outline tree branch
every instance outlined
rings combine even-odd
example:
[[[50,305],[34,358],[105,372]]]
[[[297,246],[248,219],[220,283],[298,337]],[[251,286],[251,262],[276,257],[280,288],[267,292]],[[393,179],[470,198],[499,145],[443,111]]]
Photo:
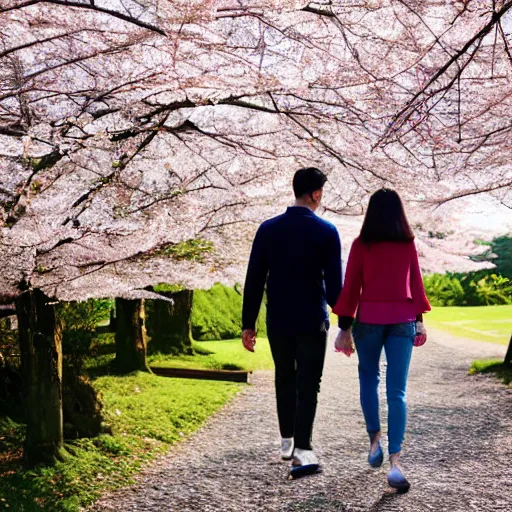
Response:
[[[436,204],[436,208],[437,208],[444,204],[454,200],[473,195],[476,195],[484,193],[512,187],[512,179],[505,182],[500,183],[487,186],[483,188],[466,190],[462,191],[442,199],[435,199],[430,201],[431,203]]]
[[[34,46],[38,44],[42,44],[53,41],[59,39],[72,36],[73,35],[84,32],[92,32],[97,33],[102,31],[95,29],[82,29],[80,30],[72,31],[38,40],[31,41],[24,44],[19,45],[0,52],[0,58],[7,56],[12,53]]]
[[[462,57],[477,41],[481,41],[512,7],[512,0],[503,4],[502,8],[498,11],[493,12],[489,21],[479,32],[469,39],[463,47],[459,50],[442,66],[438,70],[428,81],[407,103],[398,113],[393,116],[393,120],[387,128],[380,140],[380,143],[387,138],[392,130],[399,129],[410,117],[414,111],[413,107],[419,98],[426,93],[429,87],[448,71],[448,69]],[[399,120],[399,125],[397,129],[396,124]],[[453,84],[456,78],[450,82]]]
[[[27,0],[10,7],[0,8],[0,13],[3,13],[28,7],[42,3],[45,3],[69,7],[91,10],[99,13],[106,14],[137,26],[164,36],[166,35],[165,31],[154,25],[145,22],[133,17],[114,10],[97,6],[93,3],[87,4],[70,0]]]

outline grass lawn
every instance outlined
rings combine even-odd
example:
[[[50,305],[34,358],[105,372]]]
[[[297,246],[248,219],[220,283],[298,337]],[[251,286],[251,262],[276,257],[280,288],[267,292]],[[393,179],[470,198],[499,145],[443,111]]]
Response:
[[[217,341],[194,342],[194,349],[198,355],[190,356],[168,356],[156,355],[149,358],[150,364],[162,367],[197,368],[235,370],[264,370],[273,368],[273,362],[268,341],[266,338],[258,338],[254,354],[244,349],[240,339]]]
[[[504,382],[504,384],[508,385],[512,383],[512,367],[504,365],[502,360],[494,359],[488,360],[477,360],[473,362],[469,371],[470,374],[485,373],[495,373],[498,378]]]
[[[469,338],[481,341],[503,344],[508,344],[512,331],[512,305],[503,305],[499,306],[461,307],[434,307],[431,312],[425,314],[425,324],[445,331],[457,336]]]
[[[6,417],[0,416],[0,511],[32,512],[44,510],[74,512],[91,503],[107,490],[127,485],[143,465],[198,428],[207,418],[218,410],[245,386],[239,383],[166,378],[140,372],[124,376],[109,375],[106,371],[113,356],[110,349],[113,335],[100,335],[96,348],[96,356],[86,366],[93,377],[93,385],[101,396],[105,426],[112,434],[103,434],[93,439],[83,439],[65,443],[70,455],[53,467],[39,467],[30,471],[23,468],[21,458],[24,430],[23,425]],[[204,368],[219,368],[234,367],[249,370],[271,368],[272,362],[267,339],[258,339],[255,354],[244,351],[240,340],[196,343],[194,347],[202,353],[196,356],[160,357],[158,364]]]

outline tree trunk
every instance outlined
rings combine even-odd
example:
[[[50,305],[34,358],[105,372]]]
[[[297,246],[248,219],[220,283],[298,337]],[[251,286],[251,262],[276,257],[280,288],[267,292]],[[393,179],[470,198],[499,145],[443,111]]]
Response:
[[[507,351],[505,356],[504,363],[504,364],[508,366],[512,366],[512,336],[511,336]]]
[[[148,327],[149,335],[151,340],[149,346],[151,352],[155,353],[159,352],[165,354],[192,354],[191,316],[193,297],[193,290],[184,290],[177,292],[159,292],[160,294],[173,299],[173,303],[163,300],[152,300],[150,310],[148,314]]]
[[[115,308],[112,308],[110,311],[110,315],[109,328],[109,332],[115,333],[116,331],[116,325],[117,320],[116,317]]]
[[[116,298],[116,327],[115,340],[116,352],[115,365],[117,370],[121,373],[128,373],[134,371],[150,371],[146,361],[147,344],[144,320],[144,302],[141,300],[128,300]]]
[[[52,463],[64,455],[63,444],[62,374],[62,330],[53,306],[41,290],[36,289],[23,292],[16,302],[19,327],[19,338],[23,381],[25,396],[25,418],[27,426],[24,454],[25,461],[30,465],[38,463]]]

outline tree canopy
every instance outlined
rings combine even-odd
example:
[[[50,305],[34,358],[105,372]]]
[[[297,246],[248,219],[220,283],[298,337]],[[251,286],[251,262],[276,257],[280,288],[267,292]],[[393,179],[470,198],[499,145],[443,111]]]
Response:
[[[156,282],[180,283],[188,287],[204,287],[216,281],[233,282],[239,278],[253,224],[280,208],[293,172],[301,165],[318,165],[330,174],[324,203],[329,212],[347,216],[361,214],[368,193],[383,185],[395,187],[412,206],[420,209],[483,192],[512,208],[511,129],[512,1],[474,0],[440,2],[436,0],[290,1],[249,2],[141,0],[4,0],[0,8],[0,224],[1,263],[0,294],[14,296],[23,284],[43,288],[47,293],[64,299],[100,296],[151,297],[145,287]]]

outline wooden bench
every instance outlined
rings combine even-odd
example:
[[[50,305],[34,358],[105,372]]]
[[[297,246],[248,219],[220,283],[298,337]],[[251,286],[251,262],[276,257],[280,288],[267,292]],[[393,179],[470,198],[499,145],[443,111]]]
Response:
[[[167,377],[200,379],[207,380],[216,380],[248,383],[248,376],[251,372],[240,370],[223,370],[201,369],[177,368],[161,367],[151,366],[150,368],[155,375]]]

